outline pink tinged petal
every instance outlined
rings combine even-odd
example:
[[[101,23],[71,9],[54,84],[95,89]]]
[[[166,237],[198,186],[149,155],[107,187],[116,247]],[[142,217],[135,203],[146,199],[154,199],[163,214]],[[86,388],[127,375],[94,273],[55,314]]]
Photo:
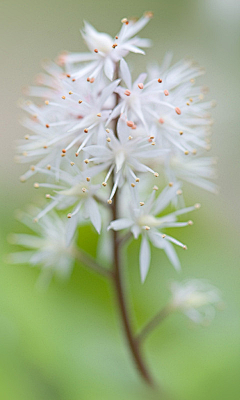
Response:
[[[122,79],[123,79],[127,86],[127,88],[131,90],[132,84],[132,80],[130,71],[128,65],[124,59],[122,58],[120,62],[120,71]]]
[[[121,218],[111,222],[107,229],[112,229],[116,231],[117,231],[131,227],[133,225],[133,221],[131,219],[125,218]]]
[[[114,64],[110,58],[106,58],[104,65],[104,71],[108,79],[112,80],[113,79],[114,71]]]
[[[141,244],[140,253],[140,259],[139,257],[140,263],[140,270],[141,280],[142,284],[145,280],[150,266],[151,255],[150,246],[148,240],[146,236],[143,236]]]

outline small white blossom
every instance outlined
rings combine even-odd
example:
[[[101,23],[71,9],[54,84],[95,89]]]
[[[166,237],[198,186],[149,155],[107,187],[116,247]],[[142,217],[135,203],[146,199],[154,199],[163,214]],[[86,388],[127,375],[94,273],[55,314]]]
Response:
[[[200,207],[198,205],[181,209],[165,215],[158,217],[177,195],[181,193],[178,185],[171,187],[166,187],[156,199],[155,196],[157,188],[154,189],[147,202],[139,202],[139,205],[131,206],[130,216],[126,218],[121,218],[111,222],[108,229],[118,230],[127,229],[131,231],[136,240],[141,234],[142,238],[140,252],[140,265],[141,281],[145,280],[149,269],[151,257],[150,242],[156,247],[164,250],[172,265],[178,270],[180,269],[180,262],[172,244],[176,244],[184,249],[188,248],[184,244],[172,237],[163,233],[165,228],[178,227],[182,227],[192,225],[192,221],[184,222],[178,222],[177,219],[179,215],[185,214]]]
[[[172,283],[171,288],[172,297],[171,302],[171,307],[182,312],[191,319],[194,323],[208,323],[214,318],[215,314],[215,307],[221,304],[221,295],[218,289],[213,286],[207,282],[203,280],[194,279],[192,280],[188,280],[181,283],[176,282]]]
[[[77,79],[83,76],[88,76],[95,79],[103,70],[108,79],[112,80],[114,75],[116,63],[124,57],[130,52],[145,54],[139,47],[150,47],[150,40],[138,38],[136,35],[148,22],[151,17],[151,13],[147,13],[138,21],[129,20],[123,21],[123,25],[119,33],[113,38],[108,34],[99,32],[86,21],[84,28],[81,33],[91,53],[77,53],[63,54],[59,60],[63,63],[82,63],[89,62],[89,64],[83,66],[74,76]]]
[[[50,202],[43,210],[39,212],[36,218],[37,221],[44,216],[51,210],[56,207],[58,209],[62,210],[68,208],[72,208],[72,212],[68,214],[69,221],[68,226],[68,230],[67,243],[70,243],[79,223],[79,215],[86,220],[90,220],[98,233],[100,233],[101,227],[101,215],[99,209],[98,203],[97,201],[102,199],[97,195],[102,186],[98,184],[96,185],[91,183],[91,178],[94,174],[95,168],[90,168],[82,172],[74,162],[68,171],[66,168],[57,171],[59,179],[57,183],[35,183],[34,185],[37,189],[41,187],[52,189],[54,193],[54,195],[47,194],[46,197]],[[44,174],[55,181],[56,172],[53,167],[51,170],[38,169],[38,172]]]
[[[54,274],[61,278],[65,278],[69,276],[72,270],[74,262],[73,245],[67,246],[66,243],[66,219],[61,218],[53,211],[37,223],[33,222],[32,214],[36,214],[39,210],[34,208],[30,214],[21,212],[19,216],[20,221],[32,230],[35,234],[15,234],[11,235],[10,239],[12,243],[27,248],[27,250],[10,254],[10,261],[13,263],[28,263],[34,266],[39,265],[42,270],[41,275],[41,280],[45,281],[49,281]]]
[[[149,142],[147,138],[132,138],[131,133],[132,129],[127,124],[126,118],[122,115],[117,124],[117,138],[110,129],[107,134],[108,136],[107,146],[94,145],[85,147],[84,151],[91,156],[90,161],[99,166],[100,170],[107,169],[108,171],[103,184],[104,186],[113,172],[114,174],[114,183],[109,200],[113,198],[117,188],[122,186],[127,179],[129,184],[135,184],[139,180],[136,175],[136,173],[149,172],[158,177],[158,173],[148,166],[149,162],[152,158],[158,157],[166,153],[165,151],[159,148],[155,149],[151,142]]]

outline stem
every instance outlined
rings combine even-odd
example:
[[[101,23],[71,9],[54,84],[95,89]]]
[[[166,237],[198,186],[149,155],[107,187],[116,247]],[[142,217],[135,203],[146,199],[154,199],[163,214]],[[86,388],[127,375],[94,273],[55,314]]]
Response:
[[[129,348],[136,366],[140,374],[146,383],[152,386],[155,386],[151,376],[148,370],[144,360],[141,354],[139,343],[135,337],[132,329],[125,298],[125,296],[121,274],[120,251],[118,236],[118,231],[113,231],[114,262],[113,271],[113,280],[115,288],[121,318],[122,322]],[[118,190],[115,195],[112,210],[112,216],[113,220],[118,219]]]
[[[172,309],[170,305],[167,305],[161,310],[149,321],[138,335],[137,338],[138,343],[142,343],[147,337],[160,323],[164,321],[167,316],[171,313]]]
[[[83,250],[79,251],[76,249],[74,249],[74,255],[77,260],[78,260],[90,269],[95,272],[107,278],[111,278],[112,276],[112,271],[106,269],[99,264],[95,259],[85,252]]]

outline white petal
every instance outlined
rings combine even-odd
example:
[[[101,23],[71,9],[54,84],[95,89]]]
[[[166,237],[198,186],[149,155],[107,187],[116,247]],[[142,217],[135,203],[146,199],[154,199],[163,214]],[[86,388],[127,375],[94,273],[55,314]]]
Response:
[[[68,219],[66,226],[66,246],[68,247],[70,245],[74,235],[77,227],[78,218],[79,217],[75,215],[74,217]]]
[[[131,90],[132,84],[132,80],[130,71],[128,65],[124,59],[122,58],[120,62],[120,71],[122,79],[123,79],[127,86],[127,88]]]
[[[165,251],[167,256],[174,267],[177,271],[180,271],[181,269],[180,261],[179,260],[175,250],[173,246],[167,241],[166,240],[164,247],[164,251]],[[165,237],[164,241],[166,239]]]
[[[106,75],[108,78],[108,79],[112,80],[113,79],[114,71],[114,64],[111,60],[110,58],[106,58],[104,65],[104,71]]]
[[[150,246],[147,238],[145,237],[147,236],[143,236],[141,244],[140,253],[140,272],[142,284],[145,280],[149,269],[151,256]]]
[[[85,209],[88,214],[93,225],[99,234],[100,234],[101,228],[101,216],[97,203],[93,198],[89,198],[86,202],[85,205]]]
[[[121,218],[111,222],[107,230],[112,229],[116,231],[121,230],[127,228],[128,228],[133,225],[133,221],[130,219],[125,218]]]

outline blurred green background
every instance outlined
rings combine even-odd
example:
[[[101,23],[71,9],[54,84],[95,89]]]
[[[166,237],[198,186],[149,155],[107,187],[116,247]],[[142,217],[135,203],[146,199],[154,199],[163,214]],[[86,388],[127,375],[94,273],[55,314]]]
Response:
[[[33,81],[33,77],[39,72],[41,59],[54,58],[60,50],[85,50],[79,32],[83,19],[114,35],[120,26],[121,17],[139,16],[146,10],[153,11],[155,17],[144,30],[142,37],[151,37],[155,46],[147,52],[147,57],[137,56],[131,57],[139,68],[152,58],[161,61],[166,51],[173,50],[175,61],[186,56],[191,56],[207,69],[204,81],[210,88],[210,97],[217,100],[217,107],[213,112],[214,121],[213,153],[218,156],[220,195],[214,196],[189,186],[187,204],[198,201],[204,206],[194,216],[194,227],[181,231],[181,240],[188,245],[188,252],[180,253],[183,271],[179,278],[163,254],[155,251],[149,276],[144,286],[140,284],[136,252],[140,243],[134,243],[129,247],[127,273],[132,308],[136,314],[136,326],[140,326],[168,300],[167,284],[173,279],[190,277],[207,278],[222,291],[226,309],[218,314],[209,328],[190,329],[188,321],[183,315],[172,316],[149,338],[145,349],[148,362],[154,374],[173,399],[180,400],[238,400],[240,389],[239,379],[240,361],[240,300],[239,289],[240,277],[239,214],[240,176],[239,150],[240,50],[240,2],[236,0],[134,0],[128,1],[78,0],[1,0],[1,13],[1,116],[0,123],[1,152],[0,249],[2,256],[0,267],[0,398],[5,400],[57,400],[100,400],[151,399],[151,394],[140,381],[134,369],[122,336],[121,328],[115,308],[113,294],[106,282],[77,265],[70,280],[65,283],[53,281],[46,293],[35,290],[39,270],[25,266],[12,266],[4,263],[4,254],[13,250],[6,242],[7,233],[23,229],[14,219],[14,211],[36,199],[31,182],[21,185],[18,178],[25,168],[13,163],[15,140],[24,136],[25,131],[18,123],[19,111],[16,105],[18,98],[22,96],[22,88]],[[91,229],[84,228],[80,233],[85,237],[85,249],[94,254],[97,238]]]

